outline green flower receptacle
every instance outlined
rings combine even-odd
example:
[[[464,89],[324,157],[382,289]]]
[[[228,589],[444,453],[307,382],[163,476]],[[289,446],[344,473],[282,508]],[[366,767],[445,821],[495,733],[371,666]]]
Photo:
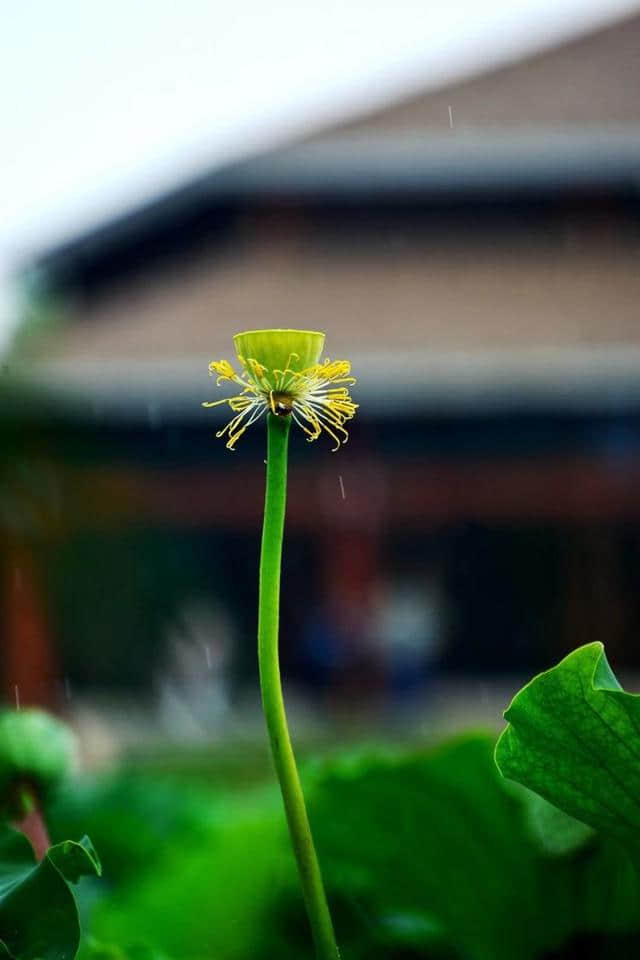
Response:
[[[304,330],[276,329],[247,331],[234,336],[234,343],[238,357],[244,360],[256,360],[269,371],[291,369],[299,372],[319,363],[324,345],[325,337],[324,333]]]

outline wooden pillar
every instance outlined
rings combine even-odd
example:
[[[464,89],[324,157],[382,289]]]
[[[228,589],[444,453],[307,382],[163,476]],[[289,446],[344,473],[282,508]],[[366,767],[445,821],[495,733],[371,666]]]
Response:
[[[386,478],[379,462],[351,463],[344,464],[341,472],[328,469],[322,480],[319,499],[326,535],[321,541],[324,590],[326,609],[339,649],[340,656],[334,679],[334,689],[346,702],[371,706],[382,693],[383,671],[378,648],[372,641],[372,628],[376,610],[381,573],[383,504],[386,498]]]
[[[623,586],[623,573],[619,542],[614,524],[600,522],[568,531],[565,536],[566,604],[565,609],[564,654],[582,644],[597,641],[604,643],[608,653],[614,660],[624,655],[626,628],[629,613]]]
[[[30,545],[9,541],[3,570],[4,604],[5,618],[3,652],[3,681],[2,688],[3,700],[9,705],[27,706],[34,705],[50,707],[57,701],[57,683],[58,675],[45,608],[37,565],[33,549]]]

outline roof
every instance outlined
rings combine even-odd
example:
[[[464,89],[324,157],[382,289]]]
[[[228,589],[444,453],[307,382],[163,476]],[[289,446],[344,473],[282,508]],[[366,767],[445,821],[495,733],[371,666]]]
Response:
[[[307,138],[209,171],[153,201],[39,256],[33,265],[52,282],[73,282],[74,266],[112,255],[114,249],[146,243],[150,237],[180,232],[200,240],[198,225],[224,208],[265,200],[298,198],[306,202],[366,198],[368,202],[388,202],[402,196],[449,196],[478,192],[482,194],[577,190],[588,188],[637,191],[640,180],[640,15],[635,15],[519,60],[451,83],[441,89],[419,93],[322,130]]]
[[[29,374],[100,397],[117,409],[169,403],[188,407],[207,395],[206,361],[229,352],[231,333],[250,326],[301,326],[325,329],[331,355],[360,358],[362,392],[387,410],[403,403],[564,403],[638,403],[640,376],[640,272],[637,268],[640,168],[640,20],[637,16],[561,47],[415,97],[269,153],[209,172],[171,194],[41,258],[35,266],[66,289],[64,308],[71,322],[35,340]],[[86,298],[79,282],[101,276],[102,290]],[[144,268],[127,275],[131,263]]]

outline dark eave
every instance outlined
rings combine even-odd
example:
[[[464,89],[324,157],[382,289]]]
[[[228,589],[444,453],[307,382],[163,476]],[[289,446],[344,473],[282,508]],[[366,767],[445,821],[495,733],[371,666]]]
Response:
[[[179,236],[194,244],[203,234],[224,233],[235,211],[259,204],[296,203],[305,207],[324,206],[431,204],[439,206],[466,202],[506,204],[592,193],[637,196],[640,185],[640,131],[540,131],[489,133],[460,129],[443,134],[343,135],[290,146],[219,168],[180,188],[37,257],[26,269],[43,280],[47,287],[73,286],[75,278],[84,268],[105,260],[128,260],[136,249],[142,259],[174,244]]]

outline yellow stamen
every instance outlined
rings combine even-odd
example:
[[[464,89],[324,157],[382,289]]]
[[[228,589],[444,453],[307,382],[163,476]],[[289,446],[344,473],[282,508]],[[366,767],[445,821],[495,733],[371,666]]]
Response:
[[[239,375],[227,360],[215,361],[209,365],[210,374],[217,374],[217,382],[229,381],[242,386],[242,392],[234,397],[202,403],[207,408],[226,403],[235,415],[216,436],[227,436],[227,448],[233,449],[237,441],[251,425],[269,410],[274,414],[291,414],[293,420],[306,434],[308,441],[317,440],[323,431],[333,439],[335,451],[349,439],[345,424],[354,416],[358,406],[351,399],[348,388],[356,382],[352,375],[349,361],[333,361],[326,359],[301,370],[297,369],[298,354],[290,351],[286,364],[280,368],[269,369],[257,359],[239,356],[243,369]]]

